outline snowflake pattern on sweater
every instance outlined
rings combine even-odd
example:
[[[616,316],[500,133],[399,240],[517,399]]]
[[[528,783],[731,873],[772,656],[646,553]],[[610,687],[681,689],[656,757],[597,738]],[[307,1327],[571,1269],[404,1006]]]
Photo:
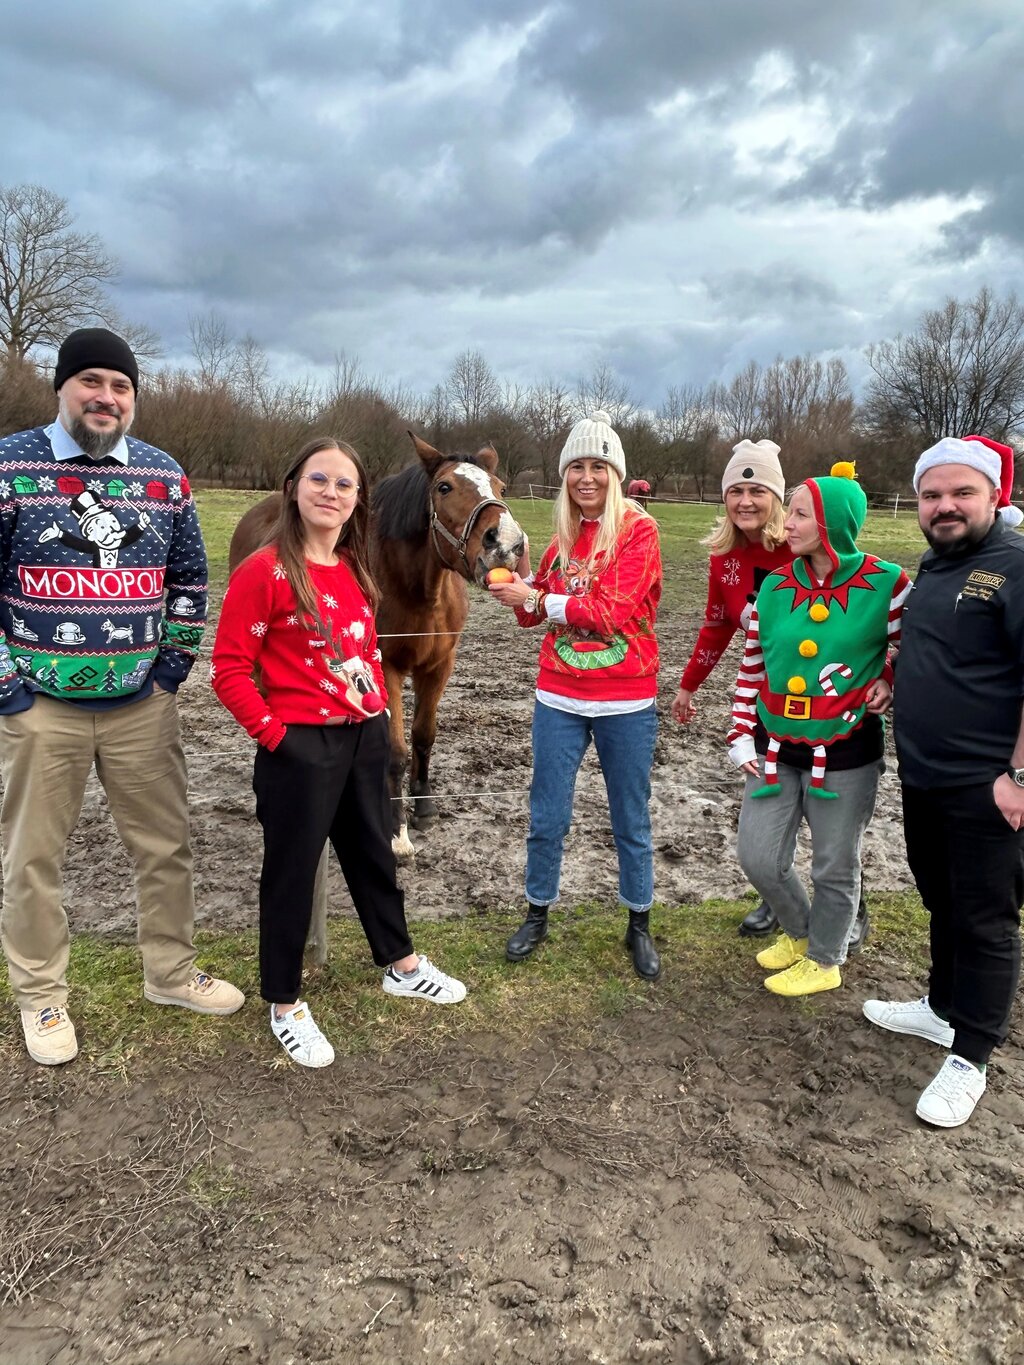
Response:
[[[792,558],[792,552],[786,544],[767,551],[760,541],[743,543],[728,554],[712,554],[709,558],[708,593],[705,619],[679,685],[691,693],[696,691],[708,677],[731,642],[737,630],[745,629],[750,618],[751,604],[762,579],[769,573],[784,567]]]
[[[373,617],[363,592],[344,560],[330,567],[307,562],[311,582],[319,600],[321,617],[332,639],[326,639],[312,623],[301,620],[294,595],[272,546],[253,554],[233,572],[223,604],[213,651],[211,682],[220,701],[251,736],[272,751],[281,742],[289,724],[335,724],[363,721],[379,713],[387,697]],[[253,671],[259,667],[262,693],[253,680]],[[374,708],[365,699],[374,692]]]
[[[193,664],[203,634],[207,607],[207,559],[197,513],[186,475],[168,454],[132,437],[126,438],[127,465],[109,456],[96,461],[84,455],[57,460],[51,438],[56,426],[18,432],[0,441],[0,714],[26,709],[34,691],[97,709],[126,702],[149,690],[152,678],[165,690],[175,692]]]

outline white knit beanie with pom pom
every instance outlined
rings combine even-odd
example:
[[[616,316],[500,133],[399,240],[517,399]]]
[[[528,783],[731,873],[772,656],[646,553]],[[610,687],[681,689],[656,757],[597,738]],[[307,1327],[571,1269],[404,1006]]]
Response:
[[[615,470],[620,480],[624,480],[626,476],[625,456],[620,439],[612,427],[610,415],[603,410],[596,410],[588,417],[577,422],[571,430],[561,453],[559,464],[559,477],[563,476],[568,465],[576,459],[587,458],[605,461]]]

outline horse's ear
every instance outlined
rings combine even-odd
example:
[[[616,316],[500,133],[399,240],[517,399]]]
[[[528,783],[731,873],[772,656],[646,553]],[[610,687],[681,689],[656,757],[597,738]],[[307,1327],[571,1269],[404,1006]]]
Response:
[[[493,475],[497,470],[499,459],[498,453],[492,444],[488,444],[480,449],[475,456],[475,461]]]
[[[425,468],[428,475],[432,475],[434,471],[447,457],[423,440],[410,430],[408,433],[413,443],[417,453]]]

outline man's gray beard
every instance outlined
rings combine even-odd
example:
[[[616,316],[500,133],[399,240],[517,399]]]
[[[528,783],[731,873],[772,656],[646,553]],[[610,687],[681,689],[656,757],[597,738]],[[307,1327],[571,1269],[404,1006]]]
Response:
[[[82,419],[76,419],[71,422],[70,435],[85,454],[91,458],[98,459],[107,455],[117,446],[127,430],[127,423],[123,426],[119,423],[114,429],[107,431],[96,431],[87,427]]]
[[[86,456],[95,459],[101,459],[113,450],[130,429],[134,415],[134,410],[123,423],[119,421],[114,429],[107,431],[95,431],[87,427],[81,418],[71,419],[62,400],[59,413],[62,424]]]

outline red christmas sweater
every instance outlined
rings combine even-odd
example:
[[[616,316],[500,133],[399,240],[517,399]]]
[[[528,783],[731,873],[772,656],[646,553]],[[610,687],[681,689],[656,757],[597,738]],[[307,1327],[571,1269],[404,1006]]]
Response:
[[[759,541],[744,543],[729,553],[710,555],[708,595],[705,619],[679,685],[691,693],[696,691],[711,673],[739,628],[746,628],[752,608],[751,600],[765,574],[785,567],[793,558],[793,553],[785,543],[773,550],[767,551]]]
[[[567,596],[565,625],[549,619],[539,658],[538,689],[588,701],[633,700],[656,696],[659,658],[654,626],[662,588],[662,570],[657,525],[652,518],[627,509],[617,544],[609,560],[588,571],[587,567],[599,522],[583,521],[568,564],[562,567],[557,558],[557,542],[552,542],[543,555],[532,583],[540,590]],[[521,626],[535,626],[540,618],[518,609],[516,614]]]
[[[211,682],[216,695],[246,731],[269,750],[278,747],[288,724],[338,724],[369,719],[361,699],[371,690],[387,700],[372,610],[345,560],[331,567],[306,562],[328,638],[313,624],[300,619],[295,598],[272,545],[248,558],[232,573],[223,604],[213,651]],[[252,679],[257,664],[261,672],[262,694]]]

